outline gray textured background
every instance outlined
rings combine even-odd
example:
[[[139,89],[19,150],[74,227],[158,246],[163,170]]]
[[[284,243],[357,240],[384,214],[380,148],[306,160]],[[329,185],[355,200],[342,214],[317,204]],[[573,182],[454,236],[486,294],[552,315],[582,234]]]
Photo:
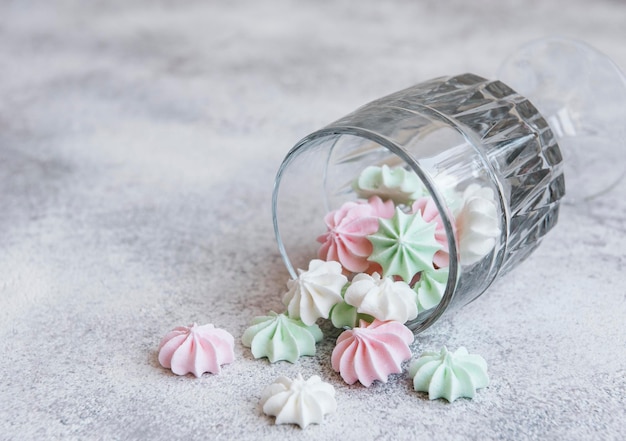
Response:
[[[369,388],[345,385],[330,368],[331,339],[321,344],[317,355],[294,364],[257,361],[237,342],[236,361],[217,375],[178,377],[159,367],[155,353],[160,338],[174,326],[195,321],[225,327],[238,338],[253,316],[281,307],[279,298],[287,278],[271,230],[270,196],[274,174],[285,153],[299,138],[370,100],[431,77],[468,71],[492,77],[500,62],[520,44],[542,36],[558,34],[580,38],[601,49],[626,69],[626,4],[622,1],[446,1],[337,2],[97,1],[2,1],[0,8],[0,439],[274,439],[358,440],[381,439],[622,439],[626,428],[626,348],[625,315],[626,185],[588,206],[563,208],[561,222],[532,258],[455,316],[439,323],[417,338],[414,351],[464,345],[488,359],[492,384],[472,401],[430,402],[412,391],[406,374]],[[299,373],[319,375],[336,386],[339,410],[305,432],[291,426],[276,426],[257,407],[261,390],[277,376]]]

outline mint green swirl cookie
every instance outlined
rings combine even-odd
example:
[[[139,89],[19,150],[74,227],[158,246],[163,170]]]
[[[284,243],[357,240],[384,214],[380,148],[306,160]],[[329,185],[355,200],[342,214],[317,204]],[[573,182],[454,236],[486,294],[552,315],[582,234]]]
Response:
[[[375,234],[366,236],[373,246],[373,251],[368,260],[380,264],[383,269],[383,277],[399,275],[406,283],[410,283],[414,276],[421,271],[433,269],[433,255],[443,247],[435,239],[436,222],[426,223],[419,212],[412,214],[405,214],[400,208],[396,208],[396,213],[392,219],[379,219],[379,229]]]
[[[442,298],[446,288],[449,274],[449,268],[445,268],[428,270],[421,272],[420,279],[413,288],[417,294],[417,304],[419,312],[430,309],[438,305]]]
[[[409,367],[409,374],[413,379],[414,389],[417,391],[428,392],[430,400],[444,398],[450,402],[460,397],[473,398],[477,389],[486,387],[490,384],[487,372],[487,363],[480,355],[468,354],[467,348],[461,347],[453,353],[448,351],[445,346],[438,352],[425,352],[417,359],[412,362]]]
[[[354,328],[363,320],[369,323],[373,322],[374,318],[366,314],[357,313],[357,308],[348,304],[344,301],[335,305],[330,313],[330,318],[334,327],[339,328]]]
[[[271,363],[282,360],[294,363],[301,356],[311,356],[315,354],[315,344],[323,339],[322,330],[316,325],[307,326],[298,319],[293,319],[284,314],[278,314],[272,311],[269,316],[260,316],[253,319],[252,325],[244,333],[242,337],[243,345],[251,348],[252,355],[256,358],[267,357]]]
[[[425,191],[424,187],[420,179],[413,171],[409,171],[401,167],[389,168],[386,164],[381,167],[375,166],[370,166],[364,169],[359,176],[353,183],[353,188],[359,197],[367,199],[372,196],[378,196],[384,200],[391,200],[396,204],[402,204],[409,205],[420,197],[424,195]]]

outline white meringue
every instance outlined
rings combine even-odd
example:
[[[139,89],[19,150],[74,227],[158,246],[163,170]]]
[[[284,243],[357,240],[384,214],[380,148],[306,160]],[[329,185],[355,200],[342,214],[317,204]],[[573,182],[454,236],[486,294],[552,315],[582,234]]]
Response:
[[[446,203],[447,209],[453,214],[457,213],[462,203],[462,195],[456,188],[459,182],[455,176],[442,172],[433,176],[433,180],[436,186]],[[426,195],[428,196],[427,192],[425,191]]]
[[[310,261],[308,271],[298,269],[298,278],[287,282],[289,290],[283,297],[283,302],[287,307],[289,317],[296,319],[301,319],[303,323],[309,326],[313,325],[318,318],[328,318],[330,311],[334,305],[343,301],[341,292],[348,280],[342,273],[342,265],[335,261],[324,261],[315,259]]]
[[[276,424],[297,424],[303,429],[312,423],[321,424],[325,415],[334,412],[337,408],[335,397],[335,391],[332,385],[323,382],[319,376],[315,375],[306,380],[299,374],[294,380],[281,376],[264,390],[260,403],[265,414],[276,417]]]
[[[456,219],[457,232],[458,232],[461,263],[467,265],[476,263],[493,249],[496,243],[496,238],[500,233],[498,213],[494,194],[491,189],[477,184],[470,184],[463,193],[463,204]]]
[[[417,317],[418,312],[416,294],[407,283],[400,281],[395,281],[390,277],[383,278],[377,273],[370,275],[362,273],[355,276],[345,293],[345,303],[356,307],[358,313],[367,314],[382,321],[392,320],[404,323]]]

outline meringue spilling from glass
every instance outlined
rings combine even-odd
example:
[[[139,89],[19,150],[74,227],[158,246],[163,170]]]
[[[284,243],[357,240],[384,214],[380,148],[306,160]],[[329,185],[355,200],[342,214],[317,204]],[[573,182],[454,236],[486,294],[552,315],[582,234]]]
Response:
[[[531,253],[557,221],[560,201],[565,192],[561,153],[550,127],[531,103],[502,82],[488,80],[472,74],[433,79],[374,101],[332,124],[305,137],[288,153],[277,174],[273,198],[273,220],[280,251],[292,278],[313,259],[338,261],[349,280],[362,273],[375,277],[375,284],[382,284],[380,277],[404,281],[415,291],[418,314],[406,324],[416,333],[427,328],[443,314],[474,300],[498,277],[514,267]]]

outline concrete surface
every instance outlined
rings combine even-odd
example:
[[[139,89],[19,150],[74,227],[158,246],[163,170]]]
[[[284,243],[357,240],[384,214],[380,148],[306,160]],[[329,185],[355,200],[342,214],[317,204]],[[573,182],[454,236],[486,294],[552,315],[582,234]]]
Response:
[[[502,439],[619,440],[626,431],[626,295],[626,184],[590,205],[563,208],[560,223],[531,258],[475,302],[416,338],[414,351],[463,345],[487,358],[493,383],[472,401],[432,402],[412,391],[406,373],[374,387],[346,386],[330,367],[331,338],[320,344],[318,354],[294,364],[258,361],[237,341],[235,362],[216,375],[177,377],[159,366],[155,353],[161,337],[174,326],[194,321],[222,326],[239,338],[253,316],[281,309],[280,298],[287,277],[272,234],[270,204],[273,176],[286,151],[303,136],[372,99],[435,76],[469,71],[491,77],[502,60],[521,43],[547,35],[573,36],[593,44],[626,69],[626,4],[621,1],[394,1],[388,2],[310,1],[236,2],[200,1],[5,1],[0,7],[0,440],[94,439],[209,440],[249,439],[366,440]],[[262,389],[278,375],[294,376],[319,374],[336,387],[339,409],[322,424],[303,431],[293,426],[277,426],[260,412],[258,402]]]

